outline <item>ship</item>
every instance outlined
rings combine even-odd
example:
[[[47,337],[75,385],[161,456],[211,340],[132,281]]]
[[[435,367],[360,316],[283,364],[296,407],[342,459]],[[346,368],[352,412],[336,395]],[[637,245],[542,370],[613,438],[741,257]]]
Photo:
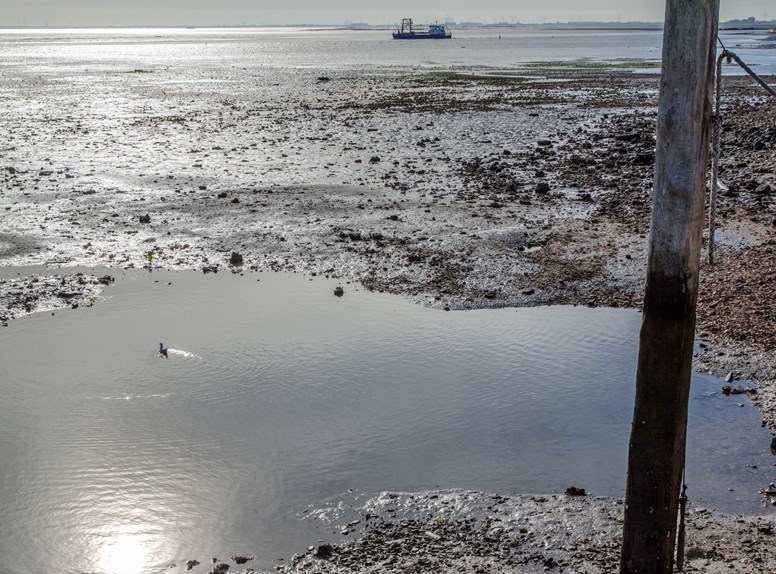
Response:
[[[393,33],[393,39],[449,39],[452,37],[451,33],[444,25],[436,23],[429,25],[427,29],[421,27],[413,28],[413,22],[411,18],[403,18],[400,26]]]

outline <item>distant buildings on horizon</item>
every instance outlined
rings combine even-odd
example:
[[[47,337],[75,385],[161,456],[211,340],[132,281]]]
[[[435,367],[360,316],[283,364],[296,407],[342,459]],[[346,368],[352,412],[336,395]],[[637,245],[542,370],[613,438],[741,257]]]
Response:
[[[383,29],[396,27],[397,23],[373,24],[365,22],[351,22],[347,21],[341,24],[298,23],[280,24],[253,24],[241,23],[214,25],[208,25],[204,24],[195,26],[189,24],[169,25],[93,25],[89,26],[57,25],[5,25],[0,23],[0,28],[17,29],[74,28],[229,28],[281,28],[285,27],[294,28],[306,27],[352,29]],[[647,29],[662,28],[663,21],[575,21],[537,22],[501,21],[497,22],[459,21],[449,17],[444,20],[445,25],[450,27],[473,28],[516,27],[608,28],[643,28]],[[754,16],[742,19],[736,19],[720,22],[720,26],[760,29],[768,29],[776,26],[776,20],[757,20]]]

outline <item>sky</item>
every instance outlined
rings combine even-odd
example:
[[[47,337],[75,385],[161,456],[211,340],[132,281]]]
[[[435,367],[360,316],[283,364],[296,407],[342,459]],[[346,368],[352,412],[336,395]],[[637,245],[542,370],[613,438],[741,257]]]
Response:
[[[447,18],[457,21],[478,21],[488,23],[502,21],[527,23],[589,21],[661,21],[666,0],[487,0],[393,0],[385,2],[354,0],[10,0],[0,0],[0,26],[93,26],[160,25],[298,24],[302,23],[335,24],[355,22],[366,22],[372,24],[392,24],[410,16],[417,22],[443,21]],[[776,18],[776,4],[771,0],[721,0],[720,16],[722,20],[754,16],[757,20]]]

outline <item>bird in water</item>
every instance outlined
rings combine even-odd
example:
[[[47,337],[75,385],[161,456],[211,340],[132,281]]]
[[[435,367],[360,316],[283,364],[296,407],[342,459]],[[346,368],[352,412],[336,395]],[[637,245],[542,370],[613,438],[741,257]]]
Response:
[[[168,358],[168,349],[163,346],[163,343],[159,343],[159,353],[160,355],[166,357],[164,358]]]

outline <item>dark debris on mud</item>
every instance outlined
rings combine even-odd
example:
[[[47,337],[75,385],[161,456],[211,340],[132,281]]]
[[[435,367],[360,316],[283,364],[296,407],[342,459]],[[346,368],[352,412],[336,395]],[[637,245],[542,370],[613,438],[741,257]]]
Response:
[[[505,496],[465,491],[438,491],[412,494],[383,493],[367,502],[356,519],[339,517],[339,521],[348,520],[342,531],[359,532],[354,540],[322,542],[293,557],[289,565],[278,565],[275,570],[287,573],[345,574],[453,572],[468,574],[498,574],[534,572],[584,572],[588,574],[603,574],[618,570],[624,504],[619,500],[588,496],[553,495],[541,496],[522,495]],[[688,513],[686,556],[686,572],[737,572],[749,574],[763,572],[773,561],[770,549],[773,542],[774,525],[767,517],[751,518],[733,517],[698,507],[691,507]]]
[[[114,280],[111,276],[98,277],[81,273],[42,275],[28,276],[5,279],[0,278],[0,325],[7,326],[10,320],[33,313],[67,308],[76,309],[82,306],[89,307],[93,305],[104,288],[112,284]]]

